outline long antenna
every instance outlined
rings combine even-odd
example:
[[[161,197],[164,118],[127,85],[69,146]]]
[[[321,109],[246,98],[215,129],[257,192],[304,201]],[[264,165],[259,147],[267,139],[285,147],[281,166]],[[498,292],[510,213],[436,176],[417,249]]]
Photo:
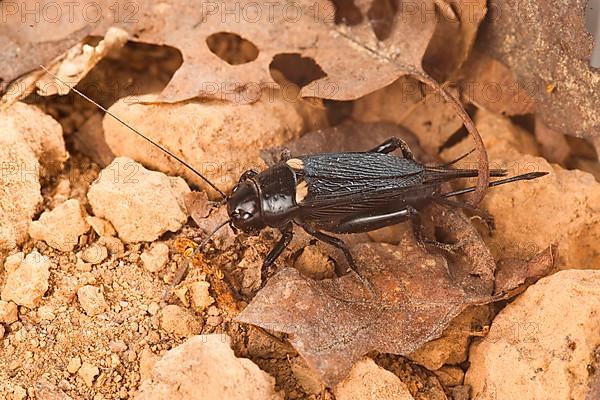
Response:
[[[203,175],[195,169],[188,163],[163,146],[154,141],[115,115],[107,109],[89,97],[51,72],[44,66],[40,65],[43,70],[55,79],[71,89],[71,90],[103,111],[141,137],[179,162],[203,180],[222,196],[223,199],[227,198],[226,194],[222,191],[214,184]]]

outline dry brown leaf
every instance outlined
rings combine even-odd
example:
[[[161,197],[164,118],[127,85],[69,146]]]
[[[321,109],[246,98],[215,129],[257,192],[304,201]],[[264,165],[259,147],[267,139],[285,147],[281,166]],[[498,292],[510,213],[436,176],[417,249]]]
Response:
[[[478,48],[501,61],[511,69],[517,77],[518,82],[526,88],[537,104],[536,110],[550,128],[565,134],[591,138],[600,135],[600,72],[589,65],[593,44],[593,37],[587,30],[585,24],[585,7],[588,0],[577,0],[570,2],[566,8],[564,2],[556,0],[533,0],[529,1],[507,0],[491,0],[488,5],[491,11],[489,20],[482,27]]]
[[[105,37],[94,46],[80,43],[68,50],[53,71],[60,79],[67,82],[71,85],[75,85],[104,57],[112,51],[117,50],[124,46],[128,39],[128,33],[120,28],[110,27],[106,33]],[[36,84],[39,94],[43,96],[49,96],[57,94],[64,95],[70,91],[70,87],[48,75],[44,75]]]
[[[462,66],[469,55],[474,44],[478,29],[487,12],[486,0],[434,0],[440,12],[440,18],[431,42],[424,57],[424,63],[427,69],[436,79],[445,81]]]
[[[280,69],[289,79],[291,73],[285,65],[306,66],[309,73],[302,79],[293,79],[301,84],[301,96],[345,100],[354,99],[387,85],[402,75],[422,72],[421,60],[436,26],[437,16],[425,14],[425,9],[433,7],[432,0],[418,0],[382,16],[381,21],[377,15],[369,16],[370,12],[379,2],[361,2],[358,14],[361,22],[348,24],[334,24],[334,17],[344,10],[336,10],[332,3],[325,0],[288,3],[259,3],[248,0],[213,2],[210,9],[203,3],[172,1],[162,2],[142,23],[149,28],[141,32],[138,40],[177,47],[182,53],[184,62],[162,93],[162,101],[178,101],[198,96],[236,101],[254,101],[260,94],[260,87],[278,87],[270,73],[270,68]],[[233,12],[226,14],[226,10],[238,10]]]
[[[7,96],[11,99],[18,98],[32,89],[37,80],[43,76],[39,69],[40,64],[49,66],[65,56],[67,51],[77,45],[87,36],[91,34],[104,35],[109,26],[118,26],[130,31],[137,21],[138,13],[144,0],[123,2],[115,2],[111,0],[84,0],[80,2],[61,0],[50,2],[41,2],[34,0],[28,0],[21,2],[11,2],[3,3],[1,12],[0,37],[0,95]]]
[[[422,73],[421,61],[437,23],[432,0],[419,0],[385,9],[376,1],[362,2],[356,10],[358,20],[344,23],[338,17],[346,11],[325,0],[284,3],[244,1],[220,1],[204,3],[173,0],[157,3],[141,0],[123,5],[121,14],[116,14],[112,3],[107,1],[95,2],[85,1],[81,6],[91,2],[103,18],[93,24],[79,12],[76,19],[60,18],[56,24],[43,17],[29,30],[22,22],[20,12],[10,17],[8,23],[0,27],[0,38],[5,36],[1,62],[13,66],[0,76],[5,85],[63,53],[90,33],[103,35],[110,24],[125,25],[136,39],[142,42],[173,46],[181,51],[184,62],[163,92],[162,101],[176,102],[199,96],[253,103],[261,93],[260,87],[278,87],[269,68],[282,69],[287,78],[285,64],[304,65],[309,72],[300,82],[302,96],[345,100],[357,98],[390,83],[403,74]],[[21,5],[35,9],[35,2],[31,0]],[[31,57],[22,57],[23,50]],[[43,52],[45,44],[50,48]]]
[[[524,290],[524,286],[528,286],[546,275],[550,272],[549,267],[553,267],[557,258],[557,246],[551,246],[534,256],[531,260],[525,261],[512,259],[508,260],[500,260],[498,263],[495,284],[495,294],[508,293],[513,296],[519,293],[519,290]]]
[[[425,253],[407,234],[398,246],[378,243],[360,244],[352,248],[357,260],[359,273],[372,283],[375,297],[370,298],[363,284],[351,274],[334,280],[313,281],[303,277],[294,269],[288,268],[283,270],[269,281],[264,289],[259,292],[248,307],[237,317],[238,321],[289,334],[291,343],[312,368],[317,372],[328,386],[333,386],[345,377],[354,363],[367,353],[374,350],[385,353],[408,355],[427,342],[439,337],[452,319],[470,305],[490,302],[498,298],[468,292],[454,281],[445,258]]]

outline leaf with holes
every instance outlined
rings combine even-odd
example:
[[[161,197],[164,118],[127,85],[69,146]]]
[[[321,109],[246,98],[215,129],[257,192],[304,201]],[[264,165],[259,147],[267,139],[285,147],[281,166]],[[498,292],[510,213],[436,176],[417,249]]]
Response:
[[[305,1],[289,3],[259,3],[251,1],[198,3],[173,1],[161,3],[142,23],[149,28],[139,33],[139,40],[177,47],[183,54],[184,63],[163,92],[163,101],[178,101],[198,96],[224,98],[235,101],[255,101],[262,87],[278,87],[277,80],[282,81],[270,70],[279,70],[285,78],[301,87],[301,96],[344,100],[355,99],[392,82],[401,75],[422,72],[421,61],[437,23],[433,2],[429,0],[396,3],[385,0],[376,0],[355,5],[349,1]]]
[[[469,305],[487,303],[507,297],[504,293],[493,296],[477,293],[462,285],[454,277],[456,265],[449,265],[443,257],[426,253],[407,236],[398,246],[376,243],[362,243],[353,248],[360,274],[370,281],[374,289],[374,297],[370,297],[361,282],[351,274],[332,280],[314,281],[303,277],[294,269],[285,269],[269,280],[264,289],[259,292],[248,307],[237,317],[238,321],[289,334],[291,343],[328,386],[334,386],[346,376],[354,363],[367,353],[374,350],[385,353],[408,355],[424,344],[440,336],[451,321]],[[537,265],[522,271],[532,271],[533,276],[515,280],[516,284],[539,277],[552,268],[553,259],[548,257],[532,260]],[[505,284],[503,289],[515,289]]]

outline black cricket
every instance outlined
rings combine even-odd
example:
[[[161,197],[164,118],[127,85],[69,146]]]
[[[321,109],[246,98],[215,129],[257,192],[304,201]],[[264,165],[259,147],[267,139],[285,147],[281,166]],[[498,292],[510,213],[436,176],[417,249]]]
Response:
[[[175,276],[173,286],[180,281],[190,261],[218,229],[228,224],[250,235],[256,235],[266,227],[278,229],[282,236],[264,260],[262,270],[264,278],[268,268],[281,254],[293,238],[293,226],[298,225],[310,235],[339,249],[343,252],[352,271],[356,273],[355,264],[351,253],[342,240],[327,233],[342,234],[370,231],[411,219],[426,205],[433,202],[452,207],[470,208],[467,204],[448,198],[475,191],[475,186],[444,193],[441,184],[460,178],[478,177],[478,170],[450,168],[460,158],[442,166],[426,166],[415,160],[407,144],[399,138],[393,137],[373,149],[363,152],[327,153],[294,157],[286,156],[278,163],[261,172],[250,170],[244,172],[230,194],[226,194],[190,165],[170,151],[143,134],[79,91],[57,77],[42,66],[45,71],[127,127],[144,139],[181,163],[206,182],[222,196],[230,219],[222,223],[200,243]],[[517,181],[533,179],[543,176],[548,172],[533,172],[490,182],[490,187]],[[506,170],[490,170],[490,177],[506,176]],[[389,154],[400,149],[402,157]]]
[[[474,191],[474,187],[443,193],[441,184],[459,178],[477,177],[478,170],[449,168],[458,159],[446,165],[433,167],[424,165],[415,160],[411,151],[405,142],[398,138],[393,137],[373,149],[363,152],[329,153],[290,157],[260,173],[250,170],[244,173],[230,195],[225,198],[232,226],[248,234],[257,234],[266,227],[277,228],[281,233],[280,239],[264,260],[263,271],[275,261],[293,238],[293,225],[298,225],[315,238],[342,250],[351,268],[355,270],[352,254],[342,240],[326,233],[340,234],[366,232],[405,221],[418,215],[420,209],[432,201],[448,206],[470,208],[466,203],[448,200],[450,197]],[[491,182],[490,187],[520,180],[533,179],[543,176],[547,172],[533,172]],[[506,170],[490,170],[490,177],[506,176]],[[401,150],[402,158],[388,154],[397,149]]]

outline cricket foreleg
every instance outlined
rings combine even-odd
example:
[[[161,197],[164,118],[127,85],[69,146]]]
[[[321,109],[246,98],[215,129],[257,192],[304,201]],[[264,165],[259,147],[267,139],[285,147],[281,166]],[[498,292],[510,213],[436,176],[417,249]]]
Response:
[[[272,265],[281,254],[285,248],[289,245],[293,237],[293,224],[289,224],[280,230],[281,232],[281,236],[278,242],[268,254],[265,258],[261,270],[261,277],[263,284],[266,282],[268,268]]]

